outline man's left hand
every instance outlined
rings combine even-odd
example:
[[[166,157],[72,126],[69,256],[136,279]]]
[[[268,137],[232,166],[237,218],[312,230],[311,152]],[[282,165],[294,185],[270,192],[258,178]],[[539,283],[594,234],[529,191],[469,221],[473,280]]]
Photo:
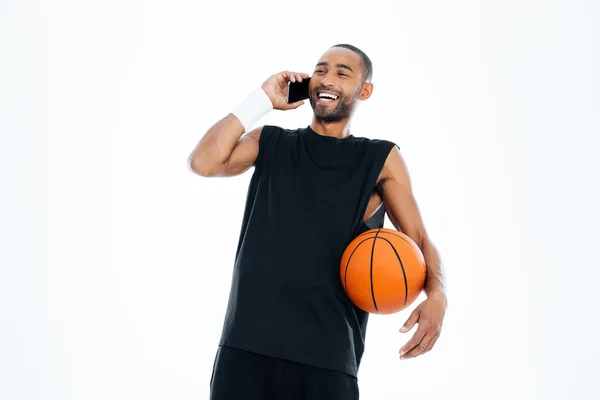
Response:
[[[444,294],[434,294],[425,300],[415,308],[400,331],[403,333],[410,331],[415,324],[418,324],[418,328],[413,336],[400,350],[400,359],[405,359],[412,358],[425,353],[431,350],[440,335],[444,316],[447,306],[446,298]]]

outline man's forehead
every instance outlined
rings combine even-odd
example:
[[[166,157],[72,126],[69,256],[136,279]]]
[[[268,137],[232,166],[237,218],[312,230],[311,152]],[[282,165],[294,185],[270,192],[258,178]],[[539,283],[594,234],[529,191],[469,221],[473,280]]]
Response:
[[[318,61],[317,65],[330,65],[342,64],[347,65],[354,69],[359,67],[361,62],[360,56],[351,50],[343,48],[333,48],[324,53]]]

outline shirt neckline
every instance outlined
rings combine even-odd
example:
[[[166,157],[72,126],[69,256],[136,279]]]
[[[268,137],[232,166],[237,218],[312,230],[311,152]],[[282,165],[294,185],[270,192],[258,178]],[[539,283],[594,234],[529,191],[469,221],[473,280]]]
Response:
[[[308,132],[310,136],[315,137],[322,140],[335,141],[339,141],[337,142],[344,141],[354,138],[355,137],[351,134],[344,138],[340,138],[329,136],[322,135],[314,131],[310,126],[307,126],[307,132]]]

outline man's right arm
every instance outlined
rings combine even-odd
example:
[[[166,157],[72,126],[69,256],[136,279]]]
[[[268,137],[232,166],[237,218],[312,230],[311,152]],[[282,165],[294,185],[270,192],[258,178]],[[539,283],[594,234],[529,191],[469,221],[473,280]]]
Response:
[[[222,177],[239,175],[249,169],[255,162],[258,156],[260,135],[262,131],[262,127],[255,128],[244,134],[267,109],[287,110],[294,109],[302,105],[304,101],[287,104],[287,98],[288,82],[293,82],[308,78],[308,74],[285,71],[268,78],[263,84],[260,90],[254,92],[233,112],[229,114],[216,123],[207,131],[188,158],[188,164],[191,170],[200,176],[209,177]]]
[[[228,114],[209,129],[190,155],[188,159],[190,170],[203,177],[227,177],[239,175],[249,169],[257,159],[259,147],[259,139],[263,127],[256,128],[245,134],[243,126],[236,116],[232,114]]]

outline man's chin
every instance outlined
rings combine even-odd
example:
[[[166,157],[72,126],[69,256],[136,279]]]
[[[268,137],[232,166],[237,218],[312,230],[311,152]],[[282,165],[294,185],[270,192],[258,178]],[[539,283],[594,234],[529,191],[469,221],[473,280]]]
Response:
[[[322,122],[339,122],[345,119],[342,113],[336,110],[329,110],[329,112],[323,112],[323,107],[312,103],[311,104],[315,118]]]
[[[342,116],[336,115],[319,114],[315,112],[314,114],[316,119],[322,122],[339,122],[343,120]]]
[[[334,121],[339,120],[339,115],[336,115],[339,113],[333,113],[321,112],[323,111],[318,109],[321,107],[314,107],[313,110],[315,117],[319,120],[326,122],[330,122]]]

